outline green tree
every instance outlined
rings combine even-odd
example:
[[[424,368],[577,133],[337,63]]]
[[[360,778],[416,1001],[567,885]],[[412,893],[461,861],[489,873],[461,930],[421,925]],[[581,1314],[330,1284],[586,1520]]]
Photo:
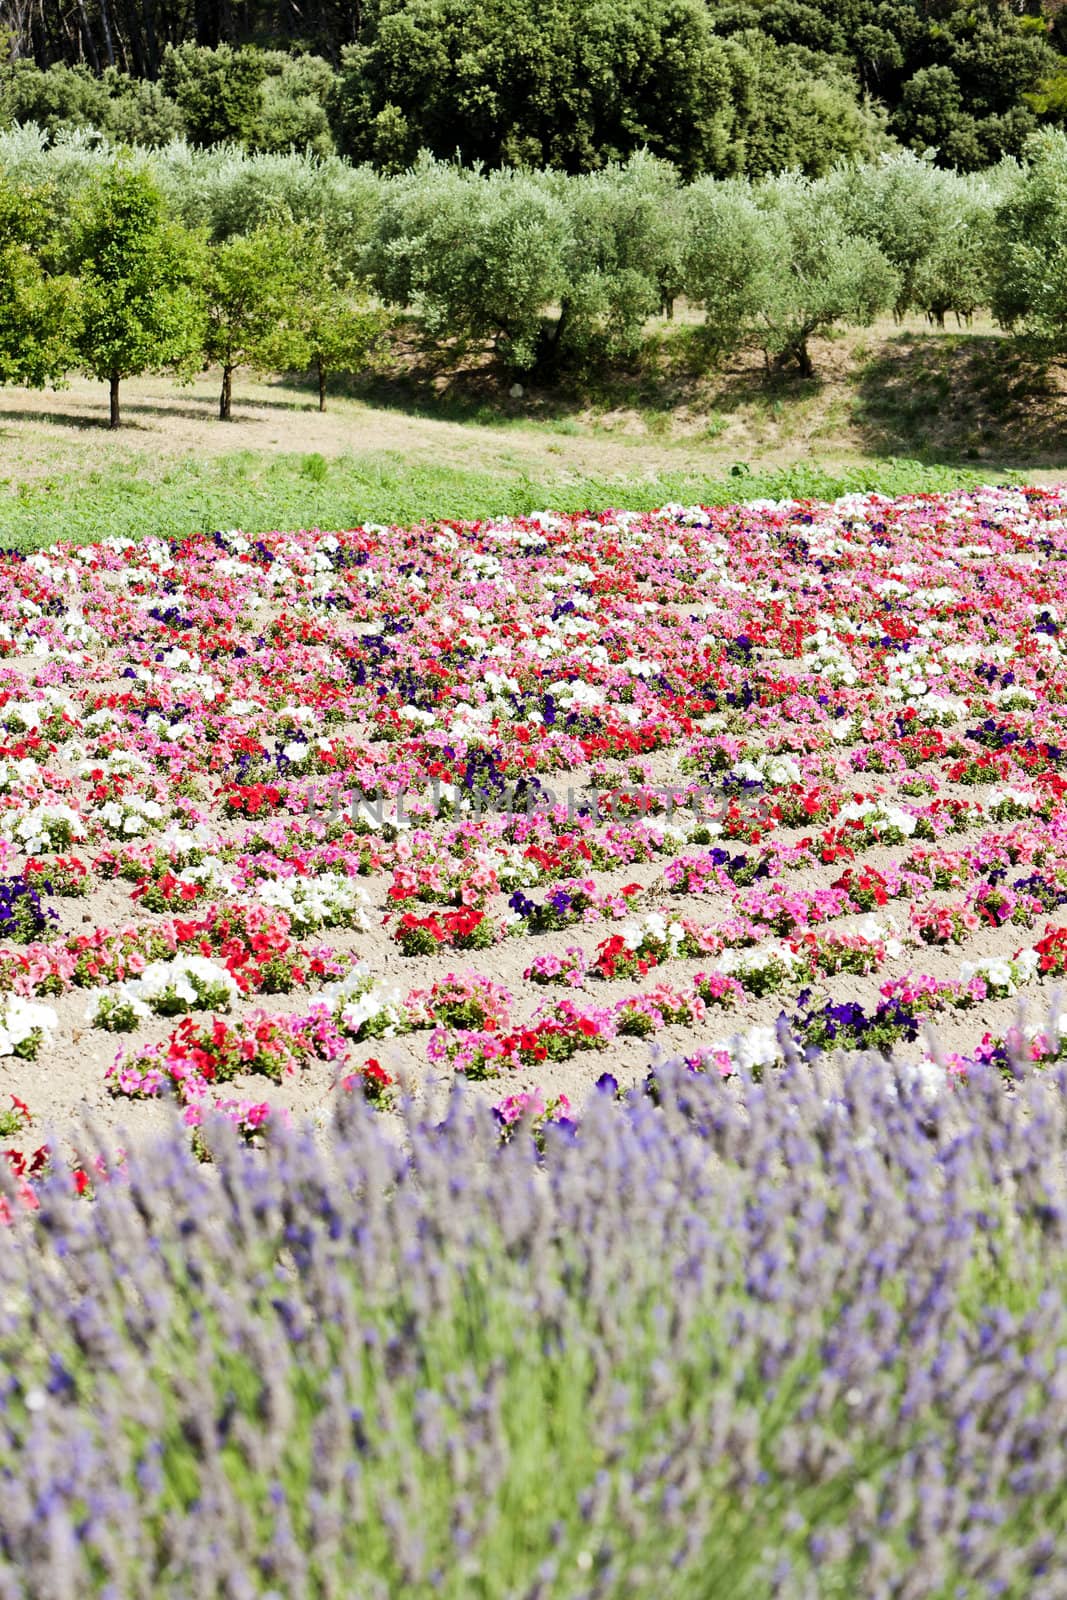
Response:
[[[837,163],[867,161],[894,147],[886,127],[885,112],[871,101],[858,99],[855,83],[835,60],[799,45],[782,45],[754,28],[732,36],[752,65],[748,92],[738,112],[744,171],[755,178],[795,170],[809,176],[822,176]]]
[[[1031,163],[1013,192],[997,210],[989,240],[989,258],[992,283],[991,305],[995,316],[1005,327],[1016,330],[1056,354],[1067,350],[1067,136],[1057,129],[1040,134],[1033,147]]]
[[[370,306],[348,273],[339,267],[322,226],[305,229],[298,253],[299,273],[294,312],[293,355],[310,366],[317,379],[320,412],[325,411],[328,377],[338,372],[363,371],[383,337],[387,323],[384,313]]]
[[[808,341],[840,321],[863,326],[894,300],[898,275],[874,243],[848,230],[834,201],[833,188],[825,181],[789,175],[753,187],[738,183],[718,185],[708,179],[689,190],[685,279],[688,294],[706,307],[705,345],[716,355],[749,343],[763,349],[769,366],[796,367],[805,378],[814,374]]]
[[[875,242],[898,273],[898,289],[893,311],[898,320],[911,310],[924,310],[939,321],[949,309],[969,316],[983,300],[986,267],[983,240],[989,228],[996,196],[995,185],[982,179],[937,168],[931,159],[901,151],[874,164],[837,170],[827,181],[827,190],[848,231]]]
[[[607,0],[595,7],[581,0],[372,0],[366,7],[360,44],[344,51],[334,111],[337,144],[354,158],[401,170],[424,148],[441,159],[498,166],[553,166],[574,174],[621,161],[643,146],[675,164],[683,174],[736,171],[735,112],[744,55],[716,36],[705,0]]]
[[[763,300],[765,275],[775,267],[769,255],[766,217],[754,199],[752,184],[738,180],[724,182],[705,177],[686,190],[683,234],[685,241],[682,269],[683,290],[691,302],[704,307],[705,319],[699,337],[705,356],[716,361],[740,347],[755,326]]]
[[[677,172],[672,166],[642,152],[624,164],[573,178],[547,173],[542,180],[568,219],[561,251],[562,280],[557,317],[543,306],[537,365],[542,376],[552,377],[562,363],[581,368],[604,359],[625,359],[637,353],[647,320],[673,301],[681,286],[680,197]]]
[[[253,148],[264,151],[306,150],[325,157],[335,152],[328,114],[336,80],[334,70],[327,61],[315,56],[290,56],[273,51],[265,58],[272,69],[260,85],[260,105],[257,121],[247,136]]]
[[[193,253],[190,235],[166,217],[160,194],[148,173],[118,162],[105,171],[78,203],[71,234],[70,260],[79,277],[82,325],[75,341],[79,364],[90,377],[109,383],[111,428],[120,425],[120,382],[124,378],[190,363],[199,343],[198,304],[192,281]]]
[[[978,310],[989,303],[990,291],[989,255],[981,242],[988,238],[993,210],[983,197],[973,197],[963,201],[938,230],[930,248],[923,256],[915,276],[913,294],[914,306],[943,328],[946,315],[953,312],[958,320],[970,322]]]
[[[186,125],[178,105],[165,92],[159,82],[133,77],[110,67],[103,75],[102,82],[109,95],[103,128],[112,139],[121,144],[153,148],[163,146],[186,133]]]
[[[190,140],[199,147],[227,141],[241,143],[253,137],[261,115],[261,87],[267,74],[267,62],[262,51],[244,48],[234,50],[225,44],[214,50],[189,42],[167,49],[163,62],[161,82],[166,93],[179,107]]]
[[[20,59],[4,63],[0,68],[0,123],[34,123],[51,134],[63,129],[87,127],[104,128],[108,112],[108,92],[101,80],[84,66],[56,63],[46,71],[40,71],[30,59]]]
[[[834,204],[832,191],[822,182],[785,174],[757,189],[757,200],[765,216],[765,267],[762,273],[754,334],[767,359],[779,367],[796,366],[803,377],[814,375],[808,340],[839,322],[864,327],[895,301],[899,279],[896,272],[874,242],[847,230]]]
[[[231,417],[233,372],[244,366],[263,371],[296,365],[304,356],[297,314],[301,280],[300,259],[303,231],[288,218],[265,221],[246,235],[237,235],[205,252],[202,271],[205,324],[203,351],[208,359],[222,368],[219,413],[221,421]]]
[[[430,337],[488,344],[512,367],[525,372],[537,359],[546,309],[561,300],[566,284],[563,257],[570,239],[566,207],[545,183],[528,174],[503,171],[484,176],[425,158],[410,172],[387,184],[367,258],[372,282],[380,298],[390,304],[416,307]]]
[[[48,209],[40,197],[0,180],[0,383],[42,387],[61,383],[74,362],[73,340],[78,326],[76,286],[72,277],[50,273],[44,261],[48,250]]]

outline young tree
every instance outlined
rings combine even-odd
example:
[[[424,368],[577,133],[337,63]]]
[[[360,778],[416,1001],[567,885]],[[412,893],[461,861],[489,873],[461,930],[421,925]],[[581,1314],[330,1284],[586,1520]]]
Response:
[[[198,298],[192,283],[193,241],[183,229],[167,219],[159,192],[148,174],[118,162],[85,192],[76,210],[70,240],[70,260],[79,277],[82,323],[75,342],[79,363],[87,375],[110,384],[110,427],[120,426],[120,380],[147,372],[187,366],[196,354],[199,341]]]
[[[305,228],[303,242],[299,250],[299,276],[294,319],[294,349],[317,375],[320,413],[326,410],[327,378],[338,371],[356,372],[364,368],[385,331],[386,321],[384,313],[369,306],[352,279],[338,264],[327,243],[324,227]]]
[[[53,275],[48,271],[43,257],[48,245],[48,209],[42,197],[0,180],[0,384],[21,384],[37,388],[61,383],[74,361],[73,338],[77,328],[77,299],[75,281],[67,275]]]
[[[303,357],[303,346],[297,316],[301,283],[300,250],[305,233],[290,220],[275,219],[263,223],[246,235],[233,237],[204,254],[203,283],[205,318],[204,355],[222,368],[219,416],[224,421],[231,417],[233,372],[246,366],[261,370],[293,365]]]

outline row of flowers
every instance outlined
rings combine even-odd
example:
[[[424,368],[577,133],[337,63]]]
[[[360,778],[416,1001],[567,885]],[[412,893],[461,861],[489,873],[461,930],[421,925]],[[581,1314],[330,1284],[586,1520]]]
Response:
[[[93,1027],[132,1035],[126,1062],[163,1017],[195,1030],[219,1023],[242,1038],[264,996],[295,994],[319,1030],[307,1059],[347,1068],[352,1049],[389,1034],[425,1030],[429,1060],[479,1072],[475,1035],[511,1042],[482,1056],[523,1074],[589,1046],[578,1041],[670,1026],[709,1049],[709,999],[685,980],[600,1003],[579,993],[600,980],[637,985],[670,960],[694,959],[741,1021],[751,1000],[820,988],[817,1008],[835,1005],[843,972],[876,989],[930,949],[978,967],[1018,929],[1015,984],[1067,901],[1067,748],[1059,742],[1067,693],[1060,641],[1067,504],[1056,491],[996,490],[941,497],[852,496],[830,506],[802,502],[438,525],[98,544],[0,559],[0,991],[8,1019],[0,1050],[30,1056],[57,1033],[51,1002],[79,988]],[[462,999],[458,1013],[361,986],[358,958],[420,957],[428,994],[454,951],[491,970],[498,948],[574,930],[569,949],[523,951],[522,1001]],[[566,1000],[539,1008],[543,985],[562,984]]]

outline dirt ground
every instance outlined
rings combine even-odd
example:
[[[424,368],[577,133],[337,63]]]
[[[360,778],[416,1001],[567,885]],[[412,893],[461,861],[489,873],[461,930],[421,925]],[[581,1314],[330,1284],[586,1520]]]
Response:
[[[1053,481],[1067,461],[1063,371],[1033,364],[989,324],[965,331],[937,330],[916,319],[812,341],[816,378],[768,381],[759,354],[742,354],[721,371],[695,377],[665,363],[603,382],[594,398],[529,392],[512,398],[502,380],[481,369],[460,374],[416,373],[403,385],[379,381],[361,398],[333,395],[323,415],[310,388],[238,373],[233,420],[217,420],[218,379],[211,371],[182,387],[161,376],[127,380],[122,387],[123,427],[108,431],[106,387],[77,376],[61,391],[0,391],[0,488],[73,475],[129,471],[153,481],[175,463],[238,453],[402,456],[408,464],[574,477],[640,477],[668,471],[720,475],[740,460],[765,470],[812,462],[841,467],[893,456],[1024,469],[1032,482]]]

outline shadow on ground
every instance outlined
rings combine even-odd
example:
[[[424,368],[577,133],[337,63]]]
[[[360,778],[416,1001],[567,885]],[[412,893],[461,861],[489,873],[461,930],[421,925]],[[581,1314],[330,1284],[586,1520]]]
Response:
[[[933,333],[928,335],[902,334],[889,340],[857,373],[851,422],[865,451],[884,456],[907,454],[948,463],[1008,459],[1020,467],[1057,468],[1067,464],[1067,374],[1062,367],[1021,348],[1005,336]]]

